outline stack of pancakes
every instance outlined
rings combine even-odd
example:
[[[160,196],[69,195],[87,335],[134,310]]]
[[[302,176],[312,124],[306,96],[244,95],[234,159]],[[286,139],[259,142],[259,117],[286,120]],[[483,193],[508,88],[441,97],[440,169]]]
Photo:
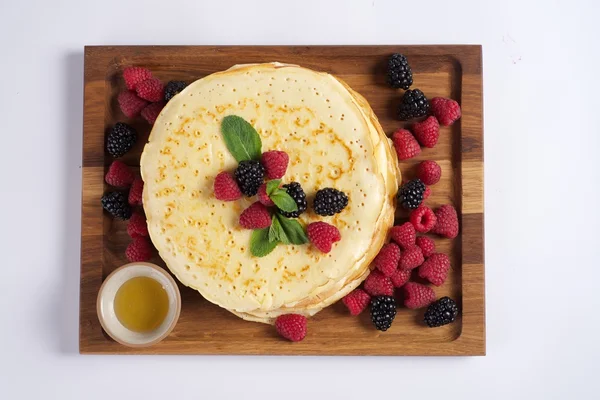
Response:
[[[270,63],[255,65],[241,65],[206,77],[191,84],[167,104],[156,121],[141,159],[141,173],[145,183],[143,199],[151,239],[168,267],[182,283],[197,290],[208,300],[247,320],[270,323],[280,314],[297,313],[310,316],[338,300],[359,285],[369,273],[369,265],[383,244],[394,219],[395,196],[400,178],[397,161],[389,143],[367,101],[334,76],[291,65]],[[258,258],[251,255],[249,249],[251,231],[239,227],[239,215],[257,198],[245,198],[232,202],[217,201],[213,193],[214,178],[221,171],[234,171],[238,164],[226,147],[220,131],[221,121],[226,115],[238,115],[251,123],[262,137],[262,151],[281,150],[289,154],[290,162],[282,183],[295,181],[301,184],[309,200],[309,209],[298,218],[302,226],[319,220],[337,226],[342,238],[327,255],[311,245],[279,245],[267,256]],[[332,187],[346,193],[350,202],[342,212],[332,217],[317,216],[312,209],[312,199],[317,190]]]

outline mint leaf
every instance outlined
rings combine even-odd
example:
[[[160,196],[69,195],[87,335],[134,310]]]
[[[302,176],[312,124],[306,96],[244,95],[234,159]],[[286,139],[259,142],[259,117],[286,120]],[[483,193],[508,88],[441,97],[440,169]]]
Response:
[[[281,180],[279,179],[274,179],[276,180],[271,180],[266,183],[266,192],[269,197],[274,191],[278,189],[281,183]]]
[[[294,199],[283,189],[276,189],[273,194],[269,195],[270,198],[280,210],[287,212],[297,211],[298,207]]]
[[[278,241],[269,242],[269,234],[270,228],[263,228],[265,229],[255,230],[252,233],[250,241],[250,250],[252,255],[258,257],[263,257],[267,255],[274,250],[278,243]]]
[[[269,233],[269,239],[271,242],[272,238],[279,241],[283,244],[289,244],[291,243],[278,218],[275,215],[272,219],[272,222]]]
[[[221,127],[223,138],[228,149],[235,159],[239,162],[246,160],[259,160],[261,156],[261,151],[262,143],[260,137],[252,125],[239,116],[231,115],[225,117],[222,122]]]
[[[296,220],[287,218],[278,213],[275,215],[278,220],[286,237],[289,241],[289,243],[298,245],[308,243],[308,238],[302,225]]]

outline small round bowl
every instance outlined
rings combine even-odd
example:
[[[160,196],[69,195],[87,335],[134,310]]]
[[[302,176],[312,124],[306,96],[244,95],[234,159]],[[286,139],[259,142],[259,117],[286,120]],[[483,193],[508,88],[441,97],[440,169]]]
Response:
[[[110,337],[119,343],[129,347],[145,347],[153,345],[161,341],[172,331],[178,320],[181,308],[181,299],[179,290],[175,281],[165,270],[151,263],[137,262],[121,266],[111,273],[104,281],[99,290],[97,301],[97,312],[101,325]],[[137,276],[144,276],[152,278],[160,283],[167,293],[169,301],[169,309],[163,323],[153,331],[142,333],[132,331],[123,326],[116,316],[114,309],[114,301],[116,293],[123,283]]]

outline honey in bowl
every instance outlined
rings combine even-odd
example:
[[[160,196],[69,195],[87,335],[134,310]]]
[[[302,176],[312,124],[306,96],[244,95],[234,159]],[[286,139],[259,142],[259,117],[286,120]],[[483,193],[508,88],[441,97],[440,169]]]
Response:
[[[160,283],[154,279],[146,276],[139,276],[130,279],[123,283],[116,293],[114,301],[114,310],[117,318],[123,326],[132,331],[140,333],[151,332],[160,326],[167,315],[169,308],[169,301],[168,294]]]

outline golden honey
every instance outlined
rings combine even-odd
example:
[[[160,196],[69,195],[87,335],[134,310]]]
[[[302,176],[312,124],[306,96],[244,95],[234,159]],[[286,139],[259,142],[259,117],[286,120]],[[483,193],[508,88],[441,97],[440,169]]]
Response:
[[[160,326],[166,317],[169,309],[169,301],[167,293],[161,284],[154,279],[144,276],[138,276],[130,279],[122,284],[115,295],[114,306],[114,310],[117,317],[123,326],[132,331],[142,333],[153,331]]]

